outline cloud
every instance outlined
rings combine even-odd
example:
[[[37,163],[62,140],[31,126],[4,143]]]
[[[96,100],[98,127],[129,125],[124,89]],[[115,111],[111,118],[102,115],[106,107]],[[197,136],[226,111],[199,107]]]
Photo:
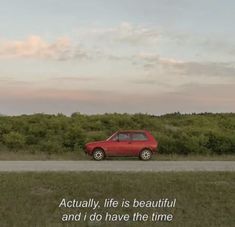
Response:
[[[227,39],[221,39],[221,37],[216,37],[200,36],[193,34],[174,31],[168,31],[167,29],[157,28],[152,26],[133,24],[129,22],[123,22],[118,25],[110,27],[94,26],[81,27],[77,29],[76,39],[73,44],[68,37],[58,37],[55,41],[49,42],[41,37],[40,36],[32,35],[23,40],[0,40],[0,58],[35,58],[61,60],[80,59],[101,59],[117,61],[124,60],[128,60],[138,51],[148,51],[150,50],[155,51],[173,48],[172,50],[181,53],[182,51],[191,52],[191,59],[201,55],[209,59],[216,59],[216,55],[210,53],[218,54],[221,53],[223,57],[225,52],[229,53],[230,58],[234,51],[235,45],[231,38],[227,42]],[[162,59],[155,53],[151,54],[146,54],[142,57],[149,61],[160,61],[164,65],[164,59]],[[165,61],[166,66],[168,63],[170,59],[168,57]],[[176,59],[171,59],[173,61]]]
[[[33,58],[46,59],[63,60],[67,60],[73,58],[86,58],[88,53],[78,46],[73,46],[68,38],[64,37],[59,38],[53,42],[49,43],[43,39],[39,36],[30,36],[24,40],[2,41],[0,43],[0,58]]]
[[[127,22],[123,22],[123,23],[119,25],[116,29],[113,30],[113,33],[118,41],[130,43],[130,44],[147,43],[157,42],[159,37],[159,32],[155,29],[142,26],[134,26],[131,24]]]
[[[160,55],[149,53],[141,53],[135,56],[135,57],[138,62],[143,65],[143,67],[149,70],[153,70],[159,69],[159,67],[167,73],[174,73],[174,75],[194,76],[199,77],[197,76],[210,77],[229,77],[234,78],[235,76],[235,70],[234,63],[232,62],[208,62],[184,61],[172,58],[165,58],[158,56]]]
[[[49,42],[40,36],[32,35],[23,40],[0,40],[0,58],[24,58],[47,59],[59,60],[82,59],[97,59],[122,60],[126,60],[131,56],[125,56],[126,51],[126,47],[124,44],[131,46],[152,44],[156,43],[159,37],[158,31],[154,28],[142,26],[135,26],[128,22],[124,22],[115,27],[92,27],[80,28],[78,31],[78,36],[74,45],[68,37],[60,37],[53,41]],[[109,44],[115,46],[119,44],[124,46],[119,46],[119,54],[115,54],[108,48]]]
[[[140,53],[136,55],[133,57],[137,59],[135,60],[139,60],[144,61],[148,64],[157,64],[174,65],[183,63],[183,61],[172,58],[164,58],[157,54],[153,53]]]
[[[218,54],[227,56],[234,59],[235,45],[234,39],[232,36],[222,37],[211,36],[211,34],[208,36],[199,37],[195,38],[191,38],[193,44],[198,46],[199,48],[203,48],[204,50],[205,51],[212,54]],[[185,42],[187,42],[186,39]]]
[[[194,51],[194,55],[199,56],[206,56],[207,58],[216,59],[221,58],[221,56],[225,57],[228,59],[234,59],[235,48],[234,35],[229,35],[225,36],[225,35],[221,33],[217,33],[205,32],[204,34],[192,32],[187,31],[187,32],[177,30],[173,31],[167,30],[161,31],[161,36],[163,41],[169,45],[167,46],[172,46],[176,48],[180,51],[184,51],[186,49],[191,49],[191,51]]]
[[[182,74],[191,76],[192,75],[198,76],[213,77],[223,77],[221,78],[229,77],[234,77],[235,75],[235,67],[228,63],[216,62],[183,62],[185,63],[173,64],[173,67],[177,70]]]
[[[122,22],[121,24],[115,27],[93,27],[79,28],[78,30],[78,34],[81,39],[88,38],[92,38],[96,40],[99,39],[100,41],[104,41],[110,43],[114,42],[125,43],[132,45],[147,44],[152,44],[157,42],[160,34],[158,30],[154,28],[150,27],[142,26],[138,25],[134,25],[128,22]]]

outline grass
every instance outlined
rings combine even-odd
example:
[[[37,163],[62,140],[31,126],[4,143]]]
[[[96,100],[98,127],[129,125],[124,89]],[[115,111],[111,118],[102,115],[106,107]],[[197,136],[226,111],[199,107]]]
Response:
[[[51,154],[43,152],[34,152],[34,153],[27,151],[16,151],[18,152],[10,151],[0,151],[0,160],[88,160],[92,159],[92,158],[88,156],[82,151],[75,152],[53,153]],[[174,154],[168,155],[158,154],[153,156],[152,160],[161,161],[180,161],[180,160],[184,161],[189,160],[194,161],[192,160],[204,161],[208,160],[221,161],[235,161],[235,154],[233,155],[182,155]],[[116,158],[108,158],[111,160],[138,160],[135,158],[120,158],[114,157]]]
[[[77,173],[73,172],[67,173],[57,173],[0,173],[0,227],[43,226],[121,226],[185,226],[196,227],[200,226],[207,227],[230,227],[234,226],[235,220],[235,174],[232,172],[218,172],[210,173],[206,172],[190,173],[93,173]],[[132,214],[137,211],[149,213],[155,211],[173,213],[175,219],[170,223],[165,223],[161,222],[155,223],[148,222],[144,223],[139,222],[115,223],[70,222],[64,225],[60,220],[63,213],[78,213],[79,209],[57,208],[62,198],[82,200],[92,198],[102,201],[106,198],[113,198],[120,201],[124,198],[130,200],[136,199],[143,200],[157,200],[161,198],[177,198],[176,207],[168,210],[144,208],[109,208],[110,213],[127,213]],[[108,210],[101,207],[98,212],[102,213]],[[87,208],[86,212],[92,212]]]

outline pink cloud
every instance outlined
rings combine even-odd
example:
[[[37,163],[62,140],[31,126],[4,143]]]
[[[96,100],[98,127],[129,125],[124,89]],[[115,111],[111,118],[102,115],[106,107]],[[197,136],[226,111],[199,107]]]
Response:
[[[60,37],[53,42],[50,43],[45,40],[39,36],[32,35],[24,40],[2,41],[0,43],[0,58],[42,58],[42,59],[46,58],[58,60],[66,60],[70,58],[79,57],[85,57],[86,55],[85,51],[78,46],[73,46],[70,41],[67,37]]]

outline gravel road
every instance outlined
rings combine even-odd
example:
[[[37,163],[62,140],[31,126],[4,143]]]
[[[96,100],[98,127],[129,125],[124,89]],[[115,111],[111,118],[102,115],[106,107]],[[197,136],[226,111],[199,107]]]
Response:
[[[145,172],[149,171],[154,172],[160,172],[171,171],[175,172],[180,171],[235,171],[235,161],[145,161],[125,161],[120,161],[62,161],[0,161],[0,171],[9,172],[13,172],[32,171],[36,172],[51,171],[112,171],[119,172],[117,171],[138,172]]]

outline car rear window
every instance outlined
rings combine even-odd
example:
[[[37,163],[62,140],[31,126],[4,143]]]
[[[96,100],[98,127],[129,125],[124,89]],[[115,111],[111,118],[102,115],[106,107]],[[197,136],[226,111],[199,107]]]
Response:
[[[132,140],[135,141],[146,141],[147,139],[147,135],[146,137],[145,133],[132,133]]]

